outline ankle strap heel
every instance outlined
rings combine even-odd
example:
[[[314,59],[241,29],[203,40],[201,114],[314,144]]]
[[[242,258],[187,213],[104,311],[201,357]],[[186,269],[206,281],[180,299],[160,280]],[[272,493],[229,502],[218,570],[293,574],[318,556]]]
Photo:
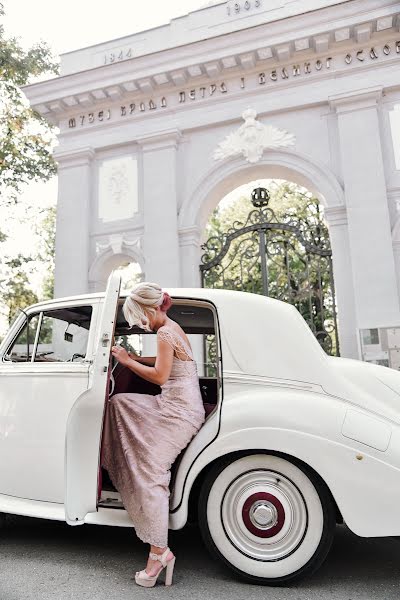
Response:
[[[146,587],[153,587],[155,584],[161,572],[166,567],[165,581],[165,585],[169,587],[172,583],[173,572],[175,563],[175,556],[168,561],[166,559],[170,551],[169,546],[162,554],[158,554],[150,552],[149,557],[153,560],[157,560],[161,562],[162,566],[158,573],[153,576],[148,575],[145,569],[135,574],[135,579],[137,584]]]
[[[168,555],[170,551],[170,549],[168,546],[165,551],[161,554],[159,554],[151,552],[149,553],[149,557],[153,560],[159,560],[162,564],[164,568],[167,564],[166,558]]]

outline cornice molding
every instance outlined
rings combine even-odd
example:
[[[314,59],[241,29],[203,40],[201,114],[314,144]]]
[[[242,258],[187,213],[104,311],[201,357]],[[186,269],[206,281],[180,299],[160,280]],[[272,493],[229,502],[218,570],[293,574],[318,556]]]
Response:
[[[370,108],[376,106],[381,99],[383,94],[383,88],[380,86],[374,86],[374,87],[355,90],[349,93],[345,93],[332,96],[328,98],[331,110],[340,113],[346,113],[365,108]]]
[[[183,137],[182,133],[177,129],[170,129],[172,130],[163,131],[156,134],[147,135],[142,137],[136,138],[135,141],[141,148],[143,153],[150,152],[160,150],[168,148],[177,148],[179,144]]]
[[[58,168],[69,168],[79,166],[88,166],[91,162],[95,156],[95,152],[93,148],[88,146],[76,149],[58,149],[58,147],[54,150],[53,155],[58,164]]]
[[[280,67],[289,61],[300,63],[338,52],[344,53],[360,44],[371,45],[385,43],[383,36],[394,35],[399,31],[400,19],[400,9],[398,5],[383,7],[379,12],[375,7],[369,14],[363,10],[358,14],[351,14],[347,9],[341,19],[336,6],[334,20],[327,21],[325,8],[323,19],[309,23],[310,15],[302,15],[302,28],[296,27],[296,21],[300,16],[288,17],[278,22],[264,24],[170,49],[60,77],[22,87],[34,108],[50,120],[75,111],[80,111],[127,98],[160,95],[166,90],[175,91],[202,83],[206,85],[217,78],[222,80],[235,75],[245,74],[257,68],[261,71]],[[390,27],[383,27],[385,20],[390,19]],[[294,31],[303,31],[300,40]],[[271,36],[271,28],[276,32]]]

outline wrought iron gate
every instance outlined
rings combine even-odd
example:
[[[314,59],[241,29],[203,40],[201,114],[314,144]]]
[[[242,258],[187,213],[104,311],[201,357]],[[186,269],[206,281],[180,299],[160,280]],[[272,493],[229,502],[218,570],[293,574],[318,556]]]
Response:
[[[301,222],[290,219],[279,223],[274,212],[268,205],[269,197],[267,190],[263,188],[256,188],[252,193],[252,203],[255,208],[249,214],[245,222],[235,222],[232,227],[221,235],[211,237],[202,246],[203,252],[200,268],[203,287],[237,289],[265,295],[294,304],[310,327],[320,344],[328,354],[339,355],[339,346],[332,262],[332,254],[328,235],[324,235],[320,227],[307,227]]]

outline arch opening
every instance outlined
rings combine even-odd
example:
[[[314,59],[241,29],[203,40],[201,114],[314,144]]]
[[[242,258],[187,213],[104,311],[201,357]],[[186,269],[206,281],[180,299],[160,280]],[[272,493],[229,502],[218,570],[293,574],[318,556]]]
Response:
[[[239,187],[251,181],[265,179],[277,179],[289,181],[305,188],[314,194],[325,209],[337,208],[345,206],[344,193],[342,186],[335,176],[326,165],[304,154],[285,149],[265,152],[260,161],[255,164],[249,164],[242,158],[227,160],[212,166],[204,175],[198,183],[191,196],[186,199],[179,214],[179,227],[183,229],[190,228],[196,225],[199,231],[203,231],[210,215],[222,198]]]
[[[213,210],[204,229],[200,269],[202,286],[207,287],[227,288],[262,294],[293,304],[299,311],[326,352],[335,355],[339,354],[338,328],[329,230],[324,215],[324,206],[318,197],[306,188],[290,181],[271,179],[261,179],[249,181],[225,195]]]
[[[105,289],[108,277],[113,270],[119,270],[121,274],[121,291],[129,290],[135,283],[143,280],[144,275],[141,264],[136,258],[124,253],[117,253],[107,250],[106,252],[97,257],[92,266],[89,273],[89,284],[91,291],[101,291]]]

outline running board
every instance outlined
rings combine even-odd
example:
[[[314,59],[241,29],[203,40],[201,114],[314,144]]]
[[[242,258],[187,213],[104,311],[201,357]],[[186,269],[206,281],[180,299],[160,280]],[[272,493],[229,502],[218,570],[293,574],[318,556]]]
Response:
[[[98,507],[111,508],[118,508],[125,509],[121,499],[119,492],[115,492],[106,490],[102,490],[99,502],[98,503]]]

